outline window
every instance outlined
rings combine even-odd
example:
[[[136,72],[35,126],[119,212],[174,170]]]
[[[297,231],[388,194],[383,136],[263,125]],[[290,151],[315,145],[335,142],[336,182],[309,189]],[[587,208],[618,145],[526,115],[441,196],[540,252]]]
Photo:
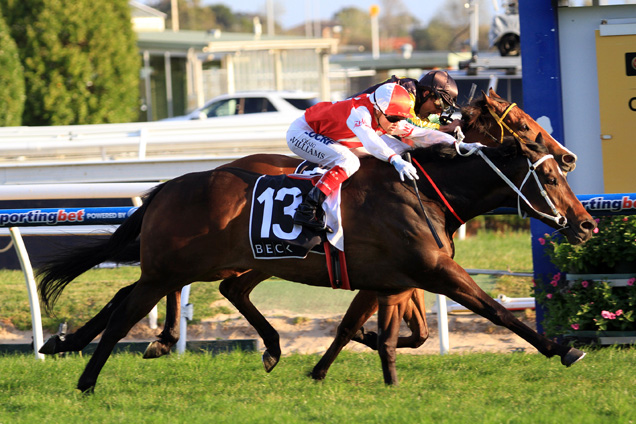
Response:
[[[300,110],[305,110],[314,105],[318,103],[318,100],[315,98],[308,99],[304,98],[285,98],[285,100],[291,104],[291,105]]]
[[[215,102],[200,111],[208,117],[212,117],[231,116],[238,114],[238,108],[239,104],[238,99],[234,98],[230,99],[226,99],[218,102]]]

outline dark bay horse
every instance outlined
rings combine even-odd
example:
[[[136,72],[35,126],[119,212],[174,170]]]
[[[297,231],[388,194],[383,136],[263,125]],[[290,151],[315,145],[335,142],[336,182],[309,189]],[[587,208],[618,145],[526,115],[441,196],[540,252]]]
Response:
[[[234,282],[248,271],[318,286],[330,286],[322,258],[312,255],[302,260],[259,261],[254,259],[246,237],[251,191],[257,175],[233,167],[181,176],[161,185],[152,191],[146,201],[113,235],[104,245],[74,253],[41,269],[40,294],[45,305],[49,308],[65,287],[85,265],[105,256],[113,257],[139,236],[141,245],[141,278],[127,291],[120,291],[101,340],[78,383],[81,391],[92,391],[99,374],[114,346],[162,297],[192,282],[222,280],[222,291],[231,290]],[[548,357],[559,355],[562,363],[569,366],[583,356],[582,352],[554,343],[527,327],[480,289],[463,269],[452,260],[452,235],[459,224],[431,188],[420,180],[418,184],[434,224],[445,243],[444,250],[437,247],[427,226],[423,223],[419,206],[411,187],[400,182],[387,164],[371,158],[364,158],[360,169],[343,192],[342,204],[349,272],[353,288],[378,292],[380,317],[386,315],[383,298],[410,288],[419,288],[443,294],[499,325],[504,325],[526,340]],[[547,196],[542,198],[540,187],[533,182],[522,189],[527,202],[521,206],[531,215],[562,229],[570,241],[580,244],[591,236],[595,223],[571,191],[557,165],[547,154],[542,138],[538,137],[536,142],[507,140],[498,148],[483,150],[488,158],[518,187],[531,168]],[[518,196],[479,156],[457,157],[453,150],[440,146],[413,151],[413,156],[438,183],[457,213],[466,220],[500,206],[515,206]],[[397,343],[397,331],[392,327],[380,330],[378,343],[386,383],[396,383],[394,350]],[[242,311],[250,321],[249,311]]]
[[[488,97],[484,92],[484,96],[463,109],[463,128],[468,140],[488,145],[497,145],[505,134],[533,138],[542,133],[549,151],[553,154],[563,171],[570,171],[575,167],[576,156],[562,146],[548,134],[529,116],[518,107],[501,98],[491,89]],[[336,339],[314,371],[314,378],[324,378],[328,368],[344,345],[352,338],[373,348],[377,348],[377,334],[357,330],[379,309],[376,293],[361,290],[354,299],[340,325]],[[423,294],[417,289],[410,289],[410,296],[403,293],[395,294],[388,299],[391,308],[402,310],[412,332],[411,336],[398,338],[398,347],[419,347],[426,339],[428,334]],[[102,312],[84,326],[62,340],[56,337],[51,338],[43,348],[43,352],[50,354],[59,352],[81,350],[104,329],[113,307],[133,289],[130,285],[116,295]],[[149,346],[144,357],[153,358],[168,353],[179,337],[179,301],[180,291],[167,295],[167,308],[165,326],[158,339]],[[234,161],[230,166],[270,175],[293,172],[300,161],[286,156],[272,155],[254,155]],[[230,289],[228,284],[222,286],[223,294],[239,309],[253,315],[256,311],[249,301],[249,295],[254,287],[270,276],[256,272],[248,272],[234,279]],[[267,349],[263,357],[266,370],[271,371],[278,361],[281,352],[278,343],[278,334],[263,317],[259,317],[254,324],[263,339]],[[139,260],[139,248],[132,246],[130,261],[135,262]],[[77,276],[86,270],[77,269]],[[118,258],[104,258],[103,260],[112,260]]]

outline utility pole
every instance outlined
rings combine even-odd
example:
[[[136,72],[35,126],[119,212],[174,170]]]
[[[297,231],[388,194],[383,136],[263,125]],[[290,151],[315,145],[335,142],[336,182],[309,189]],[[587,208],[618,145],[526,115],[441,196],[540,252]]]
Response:
[[[372,55],[373,59],[378,59],[380,55],[379,50],[379,32],[378,17],[380,9],[378,5],[372,5],[369,12],[371,19],[372,44]]]
[[[171,13],[172,29],[175,33],[179,31],[179,20],[178,3],[177,5],[178,0],[171,0]]]
[[[274,21],[274,7],[273,0],[267,0],[267,35],[269,36],[273,36],[275,31]]]
[[[479,27],[479,6],[477,1],[473,0],[468,0],[464,7],[468,8],[470,22],[470,45],[471,49],[472,59],[476,59],[478,55],[478,49]]]

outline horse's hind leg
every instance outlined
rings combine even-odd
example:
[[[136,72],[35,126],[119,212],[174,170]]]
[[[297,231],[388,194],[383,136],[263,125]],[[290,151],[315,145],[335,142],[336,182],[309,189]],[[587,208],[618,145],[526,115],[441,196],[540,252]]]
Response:
[[[219,287],[220,291],[240,312],[256,330],[264,342],[266,349],[262,358],[266,372],[271,372],[280,359],[281,353],[279,334],[253,304],[250,300],[249,296],[253,289],[262,281],[271,276],[253,270],[236,277],[232,277],[222,281]]]
[[[355,336],[360,338],[356,341],[366,344],[371,342],[365,339],[367,333],[358,331],[367,320],[377,311],[378,305],[377,294],[373,291],[367,291],[361,290],[354,298],[338,327],[336,336],[327,350],[320,360],[312,370],[311,377],[317,380],[321,380],[325,378],[329,368],[345,345]],[[377,347],[377,334],[372,342]]]
[[[144,353],[143,358],[146,359],[158,358],[169,353],[172,347],[178,342],[180,334],[180,320],[181,306],[180,302],[181,296],[181,289],[168,294],[166,297],[166,317],[163,331],[158,335],[158,339],[149,344]]]
[[[161,291],[149,281],[139,280],[134,288],[121,302],[118,307],[114,309],[105,330],[97,347],[79,379],[77,388],[84,393],[93,391],[99,374],[109,357],[116,344],[126,335],[135,324],[147,315],[150,311],[166,293]]]
[[[56,353],[67,352],[80,351],[86,347],[95,337],[105,329],[113,311],[118,307],[125,297],[129,295],[136,283],[134,283],[119,290],[116,294],[100,312],[81,327],[74,332],[61,337],[57,335],[51,336],[43,346],[39,350],[40,353],[52,355]]]

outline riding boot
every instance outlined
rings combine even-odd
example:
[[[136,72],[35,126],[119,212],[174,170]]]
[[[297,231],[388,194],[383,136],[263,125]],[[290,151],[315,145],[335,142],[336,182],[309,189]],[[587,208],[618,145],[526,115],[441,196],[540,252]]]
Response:
[[[322,202],[325,200],[326,196],[319,188],[314,186],[309,192],[304,200],[297,208],[293,220],[294,224],[301,225],[316,231],[322,231],[326,229],[326,224],[324,218],[324,213],[321,207]]]

